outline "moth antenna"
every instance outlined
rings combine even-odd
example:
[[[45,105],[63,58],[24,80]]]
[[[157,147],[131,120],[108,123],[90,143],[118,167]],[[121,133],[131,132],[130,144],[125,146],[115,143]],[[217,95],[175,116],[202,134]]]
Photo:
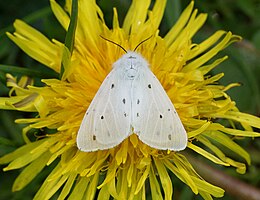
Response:
[[[121,49],[127,53],[127,50],[119,44],[118,44],[115,42],[103,37],[103,36],[100,35],[101,38],[116,45],[121,48]]]
[[[139,43],[134,49],[134,51],[143,43],[150,39],[151,38],[153,37],[151,36],[147,38]]]

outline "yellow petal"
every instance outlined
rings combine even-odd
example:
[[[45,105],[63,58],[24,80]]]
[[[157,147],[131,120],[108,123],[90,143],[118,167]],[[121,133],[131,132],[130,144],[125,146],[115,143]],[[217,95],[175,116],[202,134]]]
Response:
[[[166,42],[167,46],[170,46],[179,34],[181,31],[185,26],[189,19],[193,9],[194,4],[194,0],[193,2],[192,0],[188,7],[184,10],[178,20],[175,24],[166,35],[164,38],[165,42]]]
[[[12,35],[9,33],[7,33],[7,36],[21,48],[25,53],[29,55],[34,59],[47,66],[58,72],[60,68],[61,54],[61,49],[53,44],[48,46],[48,48],[48,49],[44,49],[46,48],[39,46],[39,45],[36,41],[28,40],[30,39],[25,39],[21,37],[15,33]],[[48,50],[49,49],[53,49],[49,53]],[[55,50],[57,51],[52,51]]]
[[[51,175],[57,172],[58,171],[60,171],[60,164],[58,164],[52,171],[44,182],[41,187],[37,192],[34,198],[34,199],[38,200],[43,199],[47,197],[51,198],[50,197],[52,196],[48,195],[51,193],[49,193],[52,188],[58,183],[60,179],[56,179],[51,181],[48,180],[47,182],[48,177],[49,177],[53,176]],[[62,176],[61,174],[60,177]]]
[[[135,192],[136,195],[140,190],[141,190],[144,185],[145,182],[147,178],[149,173],[150,173],[150,166],[148,165],[140,178],[139,178]]]
[[[0,158],[0,163],[3,164],[8,163],[26,154],[32,150],[33,149],[40,145],[46,141],[46,138],[45,140],[41,140],[31,143],[25,145],[10,153],[5,155],[4,156]],[[6,170],[8,170],[8,168],[3,169]]]
[[[237,121],[241,123],[244,123],[257,128],[260,128],[260,118],[257,117],[252,115],[240,112],[230,111],[229,111],[224,114],[217,113],[214,117],[218,118],[222,118],[229,119]]]
[[[194,58],[200,54],[204,52],[216,43],[226,32],[221,30],[214,33],[214,34],[205,40],[201,43],[196,46],[196,47],[192,49],[189,55],[190,55],[188,59],[189,59],[189,60]]]
[[[193,177],[193,180],[198,187],[199,187],[201,191],[203,191],[207,194],[208,194],[210,190],[210,194],[211,194],[215,197],[223,197],[224,195],[224,190],[207,182],[196,177]]]
[[[54,138],[50,138],[43,140],[31,143],[24,146],[9,154],[8,154],[2,158],[1,157],[2,162],[6,162],[6,160],[14,159],[15,158],[4,170],[8,170],[17,169],[25,166],[33,161],[39,157],[43,154],[48,151],[48,148],[56,142],[57,142],[57,139],[53,137]],[[33,149],[28,152],[26,152],[24,151],[29,149]],[[20,155],[18,158],[16,157],[19,155]]]
[[[167,1],[165,0],[161,0],[159,1],[155,1],[155,3],[152,10],[153,18],[150,20],[152,20],[153,28],[154,30],[158,29],[159,26],[161,22],[164,12],[164,11],[166,4]]]
[[[84,194],[86,190],[90,180],[84,177],[80,177],[77,179],[79,179],[74,188],[68,199],[69,200],[82,200],[84,196]]]
[[[123,27],[123,28],[127,34],[129,34],[131,29],[131,34],[135,34],[139,32],[137,31],[141,28],[145,21],[147,16],[147,12],[150,4],[150,0],[142,0],[144,1],[133,0],[131,5],[124,20]]]
[[[206,158],[217,164],[224,165],[224,166],[228,166],[230,165],[222,161],[218,158],[205,150],[191,143],[188,143],[187,147],[191,148],[193,150],[199,154],[200,154]]]
[[[75,173],[70,173],[70,174],[67,180],[65,185],[62,190],[58,198],[58,200],[62,200],[66,199],[67,195],[69,194],[72,189],[72,187],[77,176],[77,174]]]
[[[154,162],[160,178],[163,190],[164,190],[165,195],[165,199],[167,200],[171,200],[172,198],[173,190],[171,180],[167,171],[165,167],[159,159],[154,159]]]
[[[163,199],[161,192],[161,188],[159,184],[154,171],[153,168],[151,168],[149,176],[149,180],[151,189],[152,199],[164,200]]]
[[[26,95],[27,96],[23,96],[7,97],[1,97],[0,100],[0,109],[9,110],[16,110],[16,108],[12,105],[15,104],[18,102],[20,102],[28,96]]]
[[[195,136],[200,134],[206,130],[209,126],[211,123],[209,122],[207,122],[204,124],[199,128],[193,131],[188,132],[188,138],[190,138],[195,137]]]
[[[40,173],[45,166],[51,154],[47,152],[48,153],[45,153],[41,156],[35,160],[33,161],[24,169],[23,170],[16,179],[13,185],[12,190],[14,191],[18,191],[22,189],[36,177],[36,175]]]
[[[14,25],[16,32],[17,37],[32,41],[46,51],[47,51],[52,54],[55,54],[55,48],[53,49],[50,47],[54,45],[49,41],[50,40],[46,37],[40,32],[32,27],[28,25],[24,22],[20,20],[15,20]]]
[[[99,178],[99,172],[97,171],[94,175],[90,181],[89,186],[88,184],[88,188],[85,194],[86,199],[94,199],[95,197],[96,192],[97,188],[97,186]]]
[[[68,28],[70,20],[68,15],[66,13],[59,5],[60,4],[57,4],[55,0],[50,0],[50,2],[51,8],[54,14],[59,22],[65,29],[66,31]]]
[[[110,194],[108,190],[107,185],[106,185],[104,186],[100,189],[100,190],[98,194],[98,196],[97,200],[109,200],[110,198]]]
[[[204,135],[207,137],[212,139],[223,145],[227,148],[238,154],[238,155],[242,157],[246,160],[249,165],[250,163],[250,157],[248,153],[240,146],[232,140],[226,135],[222,133],[219,131],[209,131],[211,132],[206,132]],[[259,135],[260,137],[260,134]]]
[[[183,160],[183,159],[177,156],[174,157],[177,158],[178,158],[178,160],[176,159],[174,162],[177,168],[174,168],[172,164],[168,161],[166,159],[167,164],[167,168],[168,168],[174,172],[175,173],[179,174],[179,177],[181,174],[181,177],[182,181],[186,183],[192,190],[195,194],[198,194],[198,188],[197,186],[192,179],[191,175],[188,173],[191,171],[187,170],[188,166],[187,165],[189,162],[187,160]]]
[[[205,65],[199,68],[200,72],[201,70],[204,76],[205,75],[217,66],[228,58],[228,56],[224,56],[223,58],[220,58],[216,60],[212,63],[208,65]]]
[[[224,49],[226,46],[235,36],[233,36],[231,32],[228,32],[222,40],[213,48],[206,53],[201,56],[195,60],[186,65],[183,69],[183,72],[185,72],[199,68],[201,66],[208,61],[220,51]]]

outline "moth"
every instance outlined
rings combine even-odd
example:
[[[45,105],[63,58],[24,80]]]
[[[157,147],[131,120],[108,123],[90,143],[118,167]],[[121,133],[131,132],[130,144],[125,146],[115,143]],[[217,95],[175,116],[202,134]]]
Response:
[[[187,145],[187,134],[183,125],[172,103],[160,82],[152,72],[149,67],[148,62],[144,59],[142,55],[134,51],[127,51],[123,49],[126,53],[114,63],[111,71],[104,80],[87,110],[80,126],[77,137],[77,146],[79,150],[86,152],[90,152],[98,150],[103,150],[115,147],[132,134],[136,134],[141,141],[151,147],[158,149],[179,151],[185,149]],[[113,41],[107,40],[115,44]],[[135,49],[141,44],[140,43]]]

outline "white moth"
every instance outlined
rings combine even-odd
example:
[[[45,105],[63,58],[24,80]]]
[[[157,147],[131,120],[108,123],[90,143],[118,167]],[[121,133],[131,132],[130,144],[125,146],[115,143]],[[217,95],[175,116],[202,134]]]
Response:
[[[171,101],[159,81],[149,68],[147,61],[138,53],[132,51],[128,51],[124,55],[113,64],[113,69],[107,76],[100,87],[86,112],[78,132],[77,139],[77,145],[80,150],[86,152],[108,149],[114,147],[119,144],[125,139],[132,134],[137,134],[140,140],[149,146],[158,149],[179,151],[185,149],[187,145],[187,134],[177,113]]]

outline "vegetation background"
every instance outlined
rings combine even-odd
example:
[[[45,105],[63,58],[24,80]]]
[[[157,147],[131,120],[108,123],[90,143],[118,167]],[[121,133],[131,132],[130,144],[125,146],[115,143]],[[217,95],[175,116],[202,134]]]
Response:
[[[234,82],[240,82],[241,86],[230,90],[229,93],[241,111],[260,116],[260,26],[260,0],[195,0],[195,7],[201,12],[208,13],[208,19],[206,23],[193,40],[198,43],[219,29],[228,30],[243,37],[243,41],[232,45],[222,52],[219,56],[228,55],[229,59],[220,65],[213,73],[224,72],[225,76],[220,83],[225,85]],[[11,0],[12,3],[2,0],[0,0],[0,64],[7,65],[18,66],[30,69],[38,70],[43,74],[35,78],[35,84],[40,85],[40,78],[47,76],[51,76],[52,72],[28,56],[9,40],[5,34],[6,31],[10,32],[14,31],[12,24],[15,19],[22,19],[43,33],[49,38],[54,38],[63,42],[65,37],[65,32],[55,18],[51,11],[48,0]],[[15,119],[28,116],[28,114],[11,111],[6,111],[0,110],[0,156],[5,154],[14,150],[23,144],[21,133],[23,126],[14,123]],[[237,174],[233,168],[226,168],[217,166],[207,161],[199,156],[195,157],[198,161],[203,161],[207,165],[211,165],[215,168],[238,179],[257,188],[260,188],[260,139],[245,139],[239,143],[250,153],[252,160],[252,164],[248,168],[247,173],[243,175]],[[11,193],[12,184],[19,173],[19,170],[3,172],[1,165],[0,178],[0,200],[30,200],[36,192],[44,179],[51,169],[51,166],[47,169],[22,191]],[[162,37],[177,20],[181,13],[188,4],[190,0],[168,0],[165,14],[161,25],[160,32]],[[98,5],[102,8],[107,24],[111,26],[112,12],[112,8],[117,7],[119,18],[123,21],[125,15],[131,3],[131,0],[97,0]],[[175,177],[173,177],[175,195],[175,199],[202,199],[194,195],[189,188],[182,183]],[[8,96],[9,89],[6,86],[5,70],[0,67],[0,96]],[[8,72],[19,77],[21,74],[15,69],[9,68]],[[235,199],[234,197],[227,193],[222,199],[227,200]],[[57,1],[63,6],[64,0]]]

